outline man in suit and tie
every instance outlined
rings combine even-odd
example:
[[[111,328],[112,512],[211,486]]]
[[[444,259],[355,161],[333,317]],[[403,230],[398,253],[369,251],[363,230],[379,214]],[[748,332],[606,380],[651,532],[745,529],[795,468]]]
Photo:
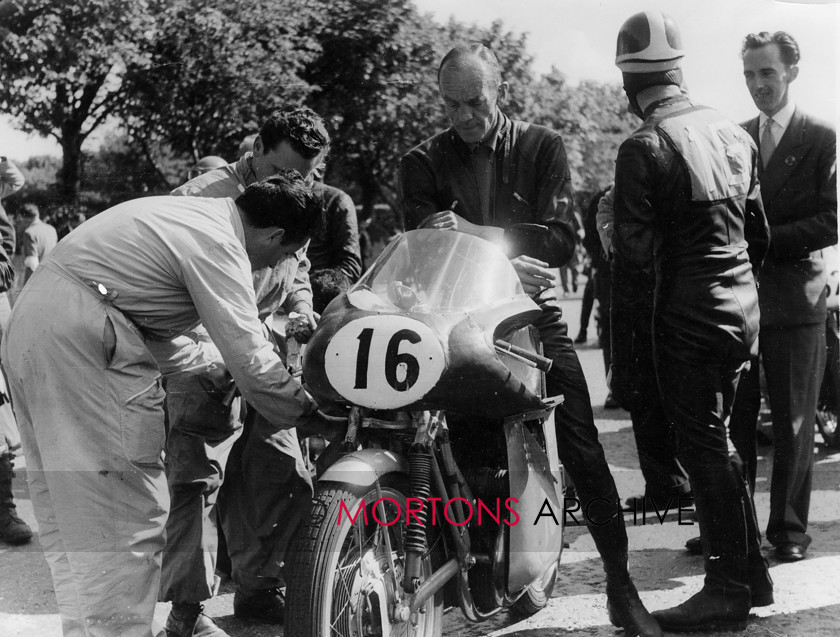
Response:
[[[813,465],[815,410],[826,357],[825,331],[826,317],[826,270],[822,250],[837,243],[836,136],[834,127],[803,112],[792,101],[789,88],[798,75],[799,48],[793,37],[785,32],[749,34],[743,42],[742,57],[745,81],[760,115],[743,125],[759,146],[761,161],[758,171],[764,208],[771,230],[770,250],[759,275],[760,331],[760,350],[767,380],[774,435],[774,458],[771,485],[771,510],[766,537],[775,546],[777,558],[784,561],[802,560],[811,541],[807,528]],[[740,398],[752,404],[751,416],[738,418],[738,410],[733,411],[732,438],[754,479],[756,417],[759,397],[757,365],[739,389]]]

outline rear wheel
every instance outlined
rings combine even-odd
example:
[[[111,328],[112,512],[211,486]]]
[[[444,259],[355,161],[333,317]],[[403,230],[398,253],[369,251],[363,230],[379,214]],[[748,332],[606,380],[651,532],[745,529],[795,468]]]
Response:
[[[362,637],[376,635],[423,637],[439,637],[442,628],[443,602],[440,592],[428,600],[424,606],[407,621],[397,622],[390,615],[398,594],[405,561],[404,550],[406,489],[400,482],[386,479],[381,482],[379,492],[374,486],[361,495],[347,485],[335,484],[322,486],[316,495],[312,516],[302,529],[289,560],[290,577],[287,588],[287,615],[284,633],[298,637]],[[432,573],[431,558],[427,555],[421,564],[424,578]],[[348,510],[352,516],[359,512],[353,524],[348,519]],[[359,506],[363,500],[368,524]],[[377,505],[375,519],[373,505],[377,500]]]
[[[840,432],[838,432],[838,416],[836,410],[831,406],[826,404],[822,404],[818,406],[816,414],[816,423],[826,445],[831,448],[840,448]]]

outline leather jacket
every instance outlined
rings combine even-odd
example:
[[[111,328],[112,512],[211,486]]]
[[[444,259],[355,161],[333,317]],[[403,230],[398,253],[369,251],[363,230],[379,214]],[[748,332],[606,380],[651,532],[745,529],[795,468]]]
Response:
[[[735,357],[746,360],[754,348],[760,322],[755,277],[768,249],[769,231],[761,200],[757,176],[757,148],[745,130],[713,109],[696,105],[683,96],[672,96],[649,105],[643,125],[621,145],[616,166],[615,205],[615,257],[613,263],[613,313],[619,365],[622,357],[622,331],[653,329],[654,347],[667,346],[671,352],[699,361]]]

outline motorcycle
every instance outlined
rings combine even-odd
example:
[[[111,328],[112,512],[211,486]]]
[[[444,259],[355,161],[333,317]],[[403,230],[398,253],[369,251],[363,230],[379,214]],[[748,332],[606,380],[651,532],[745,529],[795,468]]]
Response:
[[[507,256],[493,243],[455,231],[413,230],[395,238],[356,285],[328,305],[302,356],[305,385],[321,406],[346,410],[349,424],[344,441],[332,443],[318,462],[337,450],[339,458],[320,472],[312,513],[298,533],[287,563],[286,633],[303,637],[384,635],[440,636],[445,607],[458,606],[468,619],[479,623],[506,608],[524,617],[543,609],[551,596],[563,547],[563,476],[557,453],[553,414],[562,397],[545,397],[545,374],[552,362],[541,355],[536,330],[529,325],[541,311],[525,293]]]
[[[816,424],[826,446],[835,449],[840,449],[840,431],[838,431],[838,413],[840,409],[840,300],[840,271],[838,271],[838,255],[836,247],[830,252],[831,256],[827,261],[833,266],[829,272],[828,282],[826,286],[827,310],[828,316],[826,326],[827,360],[819,395],[816,416]]]

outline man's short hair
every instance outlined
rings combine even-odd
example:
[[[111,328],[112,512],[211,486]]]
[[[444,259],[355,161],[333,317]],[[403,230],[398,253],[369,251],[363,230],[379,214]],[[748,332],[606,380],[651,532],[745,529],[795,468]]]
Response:
[[[440,82],[440,77],[443,70],[446,65],[452,62],[457,62],[463,59],[471,57],[479,60],[484,63],[494,76],[494,80],[498,85],[502,80],[501,67],[495,55],[489,48],[478,42],[474,42],[468,44],[460,45],[455,47],[448,52],[441,61],[438,70],[438,82]]]
[[[305,158],[310,159],[321,154],[327,155],[330,147],[330,138],[323,121],[321,117],[310,108],[301,106],[281,108],[273,112],[264,123],[259,134],[264,147],[267,151],[275,148],[280,142],[287,140],[295,151]]]
[[[800,57],[800,52],[798,44],[794,38],[788,33],[784,31],[777,31],[772,34],[764,30],[763,32],[750,34],[746,36],[743,42],[741,54],[743,56],[747,51],[758,49],[770,44],[778,44],[780,51],[780,56],[783,63],[787,66],[793,66],[799,63]]]
[[[258,228],[276,227],[284,229],[286,242],[301,242],[318,230],[323,223],[323,209],[320,201],[314,194],[301,175],[296,170],[282,169],[277,174],[248,186],[245,190],[235,201],[251,226]]]
[[[40,215],[38,206],[35,203],[29,202],[22,204],[21,213],[23,217],[31,219],[39,217]]]
[[[329,268],[327,269],[315,271],[310,273],[310,279],[313,295],[313,307],[314,311],[320,314],[333,299],[339,296],[348,290],[351,284],[349,277],[342,270],[335,268]]]

